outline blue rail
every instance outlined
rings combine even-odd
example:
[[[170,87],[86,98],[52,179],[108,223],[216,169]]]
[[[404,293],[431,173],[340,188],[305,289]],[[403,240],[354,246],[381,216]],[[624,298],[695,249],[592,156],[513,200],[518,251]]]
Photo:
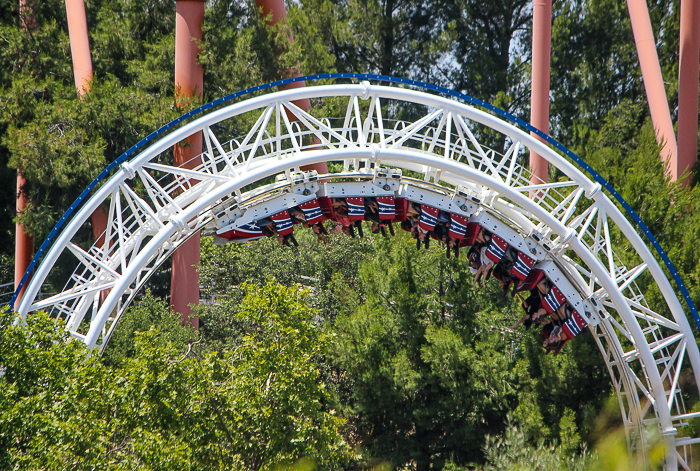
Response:
[[[39,249],[31,262],[15,292],[10,303],[13,307],[17,296],[43,255],[66,222],[100,182],[106,179],[117,166],[124,162],[138,150],[157,137],[179,124],[214,107],[253,93],[296,82],[334,79],[367,80],[406,85],[450,96],[479,107],[484,108],[527,131],[535,134],[557,149],[581,167],[597,182],[612,195],[646,236],[668,269],[679,288],[694,318],[696,325],[700,330],[700,316],[690,295],[677,270],[660,244],[639,216],[615,189],[600,175],[583,160],[552,137],[519,118],[488,103],[459,92],[435,85],[413,80],[374,74],[346,73],[330,73],[304,76],[281,80],[253,87],[222,97],[188,112],[148,135],[107,166],[85,189],[59,220]]]

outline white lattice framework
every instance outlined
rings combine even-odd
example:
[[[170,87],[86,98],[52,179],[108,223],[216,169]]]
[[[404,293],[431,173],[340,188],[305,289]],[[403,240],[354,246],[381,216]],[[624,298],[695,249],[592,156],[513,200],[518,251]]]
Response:
[[[576,286],[584,299],[593,300],[600,308],[589,328],[600,348],[619,399],[630,449],[645,449],[650,432],[661,433],[668,445],[666,469],[690,469],[690,445],[700,441],[697,437],[677,437],[677,429],[697,414],[686,413],[683,397],[700,385],[700,355],[685,313],[668,279],[638,233],[603,191],[568,160],[528,134],[490,114],[457,101],[404,88],[376,86],[366,83],[307,87],[254,97],[212,112],[180,128],[150,146],[121,166],[70,219],[38,267],[17,310],[22,318],[39,309],[51,310],[70,334],[94,348],[103,348],[124,311],[159,265],[194,232],[215,226],[217,216],[234,203],[243,208],[250,198],[269,191],[283,191],[285,182],[263,185],[260,180],[318,162],[341,162],[344,170],[331,176],[351,179],[373,165],[397,167],[420,173],[429,185],[465,186],[480,194],[483,204],[525,235],[536,230],[551,248],[550,254]],[[198,132],[203,132],[205,148],[200,165],[190,170],[171,166],[173,145]],[[86,248],[79,244],[79,232],[101,204],[109,209],[109,225],[105,233],[106,245]],[[76,268],[63,292],[41,300],[40,287],[59,259],[72,259]],[[539,153],[564,176],[555,182],[534,184],[522,161],[529,149]],[[291,102],[304,98],[341,105],[340,116],[326,117],[303,111]],[[636,282],[642,279],[657,285],[665,303],[655,308],[648,305]],[[637,255],[625,266],[615,254],[616,243],[631,246]],[[416,117],[408,121],[387,119],[397,111],[409,109]],[[692,378],[679,382],[683,366],[692,368]],[[498,142],[505,151],[498,153],[487,146],[487,142]],[[246,130],[232,140],[230,126]]]

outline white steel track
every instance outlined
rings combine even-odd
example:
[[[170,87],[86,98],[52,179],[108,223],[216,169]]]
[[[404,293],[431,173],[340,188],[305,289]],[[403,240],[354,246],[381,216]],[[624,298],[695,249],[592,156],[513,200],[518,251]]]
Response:
[[[695,415],[686,413],[683,395],[696,393],[700,380],[700,354],[684,310],[666,276],[640,235],[602,190],[567,159],[528,134],[490,114],[457,101],[404,88],[375,86],[366,83],[305,87],[259,96],[216,110],[172,132],[121,166],[70,219],[38,267],[17,310],[20,318],[40,309],[51,310],[71,334],[93,348],[103,348],[122,313],[156,268],[193,232],[213,227],[222,211],[249,198],[263,179],[319,162],[338,162],[343,170],[333,176],[366,171],[371,165],[402,168],[420,173],[427,183],[465,186],[481,195],[482,204],[498,212],[523,233],[538,232],[552,249],[549,255],[566,271],[585,300],[594,300],[601,309],[589,327],[601,350],[618,396],[630,449],[645,449],[650,431],[660,434],[667,443],[667,470],[691,469],[690,445],[699,441],[694,437],[676,437],[678,428]],[[192,170],[172,166],[169,159],[173,145],[198,132],[203,132],[204,149],[199,166]],[[79,230],[87,224],[92,213],[101,205],[110,211],[104,246],[83,247],[78,242]],[[44,300],[39,290],[60,258],[72,257],[76,269],[64,290]],[[564,175],[558,182],[534,182],[522,159],[533,149]],[[318,116],[302,110],[291,102],[304,98],[331,104],[341,111],[338,116]],[[657,285],[663,297],[663,304],[650,306],[635,282],[642,279]],[[637,256],[626,255],[627,267],[616,255],[615,246],[630,243]],[[679,381],[682,367],[693,369],[692,380]],[[396,120],[397,110],[410,110],[412,119]],[[242,135],[232,136],[232,128],[245,129]]]

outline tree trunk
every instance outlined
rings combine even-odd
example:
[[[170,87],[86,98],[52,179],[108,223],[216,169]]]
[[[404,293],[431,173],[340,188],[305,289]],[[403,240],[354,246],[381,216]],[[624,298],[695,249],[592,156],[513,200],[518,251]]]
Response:
[[[381,61],[381,75],[392,75],[394,60],[393,62],[394,32],[393,11],[395,7],[395,0],[386,0],[384,16],[384,29],[385,33],[383,39],[383,49]]]

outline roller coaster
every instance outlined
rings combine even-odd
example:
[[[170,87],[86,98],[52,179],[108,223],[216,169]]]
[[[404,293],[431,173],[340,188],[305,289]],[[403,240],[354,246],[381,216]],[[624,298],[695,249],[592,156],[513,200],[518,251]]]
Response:
[[[442,244],[448,257],[467,256],[477,284],[493,276],[499,282],[505,296],[521,296],[524,314],[519,323],[542,325],[544,347],[555,355],[578,334],[588,328],[599,347],[618,398],[630,450],[646,450],[651,436],[661,436],[667,447],[665,466],[667,470],[692,469],[692,447],[700,438],[678,436],[678,430],[700,414],[686,411],[685,399],[698,393],[700,382],[700,355],[686,312],[700,325],[697,311],[673,265],[646,226],[613,188],[582,160],[548,136],[502,110],[463,94],[414,81],[365,74],[325,74],[284,80],[246,90],[215,101],[186,114],[143,139],[105,169],[70,208],[41,246],[14,296],[27,284],[26,292],[17,308],[18,322],[40,309],[50,311],[71,335],[95,349],[104,348],[122,315],[160,265],[189,237],[198,232],[213,235],[218,243],[253,241],[263,237],[276,237],[283,245],[295,244],[294,230],[311,230],[322,240],[330,229],[361,237],[365,228],[390,238],[396,229],[409,231],[419,245]],[[201,132],[205,148],[194,167],[172,165],[172,146]],[[101,206],[107,208],[109,223],[101,242],[86,248],[82,238],[92,213]],[[40,288],[52,271],[70,262],[74,269],[64,289],[48,297],[41,297]],[[556,181],[538,181],[527,168],[527,151],[535,151],[556,168]],[[300,80],[344,82],[268,93],[275,87]],[[637,284],[640,279],[658,286],[662,299],[651,306]],[[325,175],[304,167],[326,161],[331,170]],[[293,102],[308,98],[317,106],[306,112]],[[620,244],[626,244],[625,263],[615,253]],[[328,117],[315,110],[338,110]],[[693,372],[681,381],[683,370]]]

